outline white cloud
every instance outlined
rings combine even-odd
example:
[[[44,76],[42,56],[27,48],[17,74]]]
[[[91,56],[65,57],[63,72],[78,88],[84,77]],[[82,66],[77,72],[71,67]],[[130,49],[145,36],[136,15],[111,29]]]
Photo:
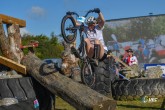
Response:
[[[28,14],[29,18],[34,19],[40,19],[45,17],[46,15],[46,11],[42,8],[38,6],[33,6],[30,10]]]
[[[24,34],[30,34],[30,32],[25,28],[20,28],[20,33],[22,37]]]

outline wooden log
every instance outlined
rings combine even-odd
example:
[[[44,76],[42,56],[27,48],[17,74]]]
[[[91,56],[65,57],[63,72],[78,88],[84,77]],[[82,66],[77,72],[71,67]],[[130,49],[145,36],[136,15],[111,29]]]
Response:
[[[24,55],[22,50],[20,49],[21,43],[21,37],[20,32],[19,25],[12,24],[8,24],[7,27],[8,36],[9,42],[9,48],[11,52],[12,52],[15,57],[15,59],[11,59],[18,63],[20,63],[21,60],[23,56]]]
[[[130,67],[122,61],[117,57],[115,56],[111,53],[110,54],[109,52],[108,57],[112,57],[111,56],[117,61],[123,65],[129,70],[132,70],[132,68]]]
[[[28,73],[33,76],[36,80],[46,88],[52,92],[53,94],[57,94],[59,96],[64,100],[74,107],[79,110],[115,110],[116,106],[116,101],[105,96],[101,94],[82,84],[78,83],[75,81],[61,74],[54,68],[50,67],[46,64],[44,63],[37,57],[33,54],[28,54],[26,57],[25,55],[21,62],[22,64],[26,66],[27,70],[27,74]]]
[[[0,48],[3,56],[10,59],[15,59],[16,58],[13,54],[10,49],[10,47],[8,39],[5,34],[5,31],[4,30],[2,21],[0,19],[0,47],[2,48]]]
[[[23,20],[9,16],[1,14],[0,13],[0,18],[3,23],[6,24],[16,24],[20,26],[21,27],[26,27],[26,22],[27,21]]]

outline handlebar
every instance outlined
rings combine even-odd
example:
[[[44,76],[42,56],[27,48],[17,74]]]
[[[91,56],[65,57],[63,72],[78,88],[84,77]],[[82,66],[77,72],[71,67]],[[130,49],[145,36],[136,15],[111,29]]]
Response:
[[[94,12],[94,8],[93,10],[89,10],[85,15],[84,17],[87,17],[89,13],[93,13]]]
[[[75,15],[79,17],[79,14],[75,12],[74,12],[69,11],[65,13],[68,15]],[[87,12],[84,17],[87,17],[89,13],[93,13],[94,11],[94,9],[88,11]]]

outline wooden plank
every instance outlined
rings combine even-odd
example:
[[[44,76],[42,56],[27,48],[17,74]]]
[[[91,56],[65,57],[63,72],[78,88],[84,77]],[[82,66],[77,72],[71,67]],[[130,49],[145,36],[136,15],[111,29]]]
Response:
[[[26,27],[26,22],[27,21],[16,18],[12,17],[6,15],[0,14],[0,19],[1,19],[3,23],[8,24],[16,24],[20,26],[21,27]]]
[[[23,65],[15,62],[7,58],[0,56],[0,64],[2,64],[10,68],[23,74],[26,74],[26,66]]]
[[[122,61],[117,57],[115,56],[111,53],[107,55],[109,56],[108,57],[112,56],[114,59],[122,64],[128,69],[132,71],[134,71],[134,70]]]

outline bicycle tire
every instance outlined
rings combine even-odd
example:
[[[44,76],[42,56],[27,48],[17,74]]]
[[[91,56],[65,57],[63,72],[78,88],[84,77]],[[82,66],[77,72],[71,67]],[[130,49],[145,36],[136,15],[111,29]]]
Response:
[[[86,70],[88,66],[87,63],[84,63],[82,67],[81,73],[81,77],[82,83],[90,87],[91,88],[93,88],[95,83],[95,77],[96,77],[94,73],[93,72],[93,65],[90,64],[92,71],[92,73],[86,73]],[[88,70],[88,72],[89,72],[89,71]],[[89,75],[90,75],[90,76],[89,77]]]
[[[76,22],[74,18],[70,15],[65,15],[62,20],[61,25],[61,32],[62,36],[65,41],[65,42],[69,43],[73,43],[76,39],[77,35],[77,29],[74,30],[76,31],[73,31],[69,30],[68,33],[69,31],[69,35],[68,36],[66,31],[68,30],[66,30],[65,28],[66,24],[67,26],[66,21],[69,20],[71,21],[71,25],[70,23],[69,26],[70,28],[70,24],[73,28],[74,27],[76,26]]]
[[[114,62],[114,59],[113,58],[107,59],[107,58],[102,61],[99,61],[99,63],[97,67],[95,64],[91,64],[92,68],[92,71],[94,75],[94,77],[93,75],[94,79],[93,83],[95,84],[90,85],[86,84],[85,80],[84,80],[85,78],[83,76],[86,64],[84,64],[83,68],[82,66],[82,71],[81,76],[82,74],[81,78],[82,76],[82,82],[87,85],[91,88],[95,90],[100,93],[109,97],[112,97],[111,83],[113,83],[114,82],[116,78],[116,74],[114,70],[113,69],[114,69],[113,66]],[[111,69],[109,69],[109,67],[113,68]]]
[[[161,78],[145,79],[140,78],[138,79],[130,79],[130,81],[124,80],[116,80],[112,85],[112,90],[113,96],[115,100],[136,100],[140,99],[145,96],[152,97],[154,97],[161,98],[165,96],[165,79]]]

